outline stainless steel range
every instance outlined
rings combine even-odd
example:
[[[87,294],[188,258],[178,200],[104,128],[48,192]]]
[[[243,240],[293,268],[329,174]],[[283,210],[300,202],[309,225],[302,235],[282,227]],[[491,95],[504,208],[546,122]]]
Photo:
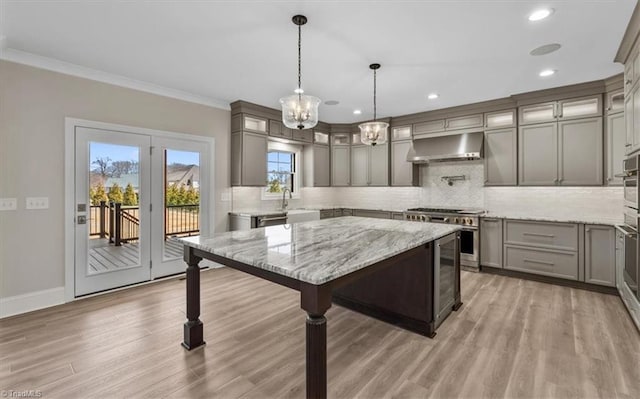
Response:
[[[411,221],[452,224],[461,225],[463,228],[460,235],[460,265],[473,270],[479,270],[479,233],[478,229],[479,223],[479,218],[485,211],[480,209],[440,208],[426,208],[412,208],[404,212],[404,218]]]

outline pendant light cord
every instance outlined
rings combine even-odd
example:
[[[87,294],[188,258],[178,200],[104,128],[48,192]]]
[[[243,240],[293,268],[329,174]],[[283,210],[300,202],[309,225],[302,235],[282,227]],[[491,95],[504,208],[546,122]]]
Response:
[[[298,31],[299,29],[298,36],[298,89],[299,89],[301,89],[301,25],[298,25]],[[300,99],[301,99],[301,95],[302,93],[298,90],[299,98]]]
[[[374,71],[374,109],[374,122],[377,118],[376,117],[376,96],[377,92],[376,81],[376,74],[377,70],[375,68]]]

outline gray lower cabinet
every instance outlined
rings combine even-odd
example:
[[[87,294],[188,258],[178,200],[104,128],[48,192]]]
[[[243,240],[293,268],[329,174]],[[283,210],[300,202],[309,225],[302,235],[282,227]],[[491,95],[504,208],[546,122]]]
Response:
[[[387,186],[389,183],[389,147],[387,143],[381,145],[371,146],[367,145],[351,146],[351,186]]]
[[[557,153],[557,134],[558,126],[557,122],[551,122],[542,124],[522,126],[519,128],[518,175],[519,185],[555,185],[557,181],[558,158]]]
[[[625,143],[626,139],[625,124],[625,114],[621,112],[620,113],[608,115],[607,119],[605,143],[605,155],[606,177],[606,181],[608,185],[622,185],[623,161],[625,157]]]
[[[405,140],[403,141],[395,141],[391,142],[391,186],[415,186],[419,185],[419,165],[407,161],[407,155],[412,145],[412,140]]]
[[[490,186],[494,186],[517,185],[517,130],[513,128],[489,130],[484,133],[485,138],[484,147],[485,156],[484,161],[485,181],[485,185]]]
[[[502,219],[494,218],[481,218],[480,223],[480,266],[484,267],[501,268],[503,267],[502,257],[503,247],[503,223]]]
[[[350,186],[350,146],[333,146],[331,149],[331,178],[332,186]]]
[[[320,210],[320,219],[333,218],[335,215],[334,209],[324,209]]]
[[[578,224],[515,220],[506,219],[504,223],[504,250],[503,255],[504,269],[543,275],[553,277],[574,280],[578,280],[579,274],[579,231]]]
[[[266,135],[243,132],[239,132],[231,134],[231,186],[267,186],[267,144],[268,140]]]
[[[396,220],[405,220],[404,215],[402,212],[392,212],[391,217],[391,219]]]
[[[616,236],[614,227],[599,225],[585,225],[585,258],[585,282],[595,284],[614,287],[616,284],[616,271],[615,267],[616,263]]]
[[[330,148],[325,145],[308,145],[304,147],[303,153],[304,167],[304,186],[309,187],[327,187],[331,185],[331,181]]]
[[[591,185],[602,185],[603,181],[603,131],[602,116],[593,118],[562,121],[558,123],[559,158],[558,162],[559,170],[558,181],[560,185],[582,186]]]
[[[370,210],[358,209],[354,209],[353,212],[353,216],[366,217],[372,218],[391,219],[391,212],[387,211]]]

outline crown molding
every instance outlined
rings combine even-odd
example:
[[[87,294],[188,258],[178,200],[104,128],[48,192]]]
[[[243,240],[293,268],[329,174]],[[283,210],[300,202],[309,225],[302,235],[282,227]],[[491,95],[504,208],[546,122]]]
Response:
[[[26,65],[55,72],[100,82],[162,96],[225,110],[230,110],[230,106],[227,102],[220,100],[158,85],[86,67],[47,57],[10,48],[4,48],[0,47],[0,59],[7,61]]]
[[[614,61],[622,64],[626,64],[632,50],[640,33],[640,1],[635,7],[620,44],[614,59]]]

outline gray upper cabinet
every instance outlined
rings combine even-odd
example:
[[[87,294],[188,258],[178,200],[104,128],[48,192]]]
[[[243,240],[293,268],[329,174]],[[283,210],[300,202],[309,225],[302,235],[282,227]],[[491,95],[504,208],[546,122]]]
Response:
[[[353,146],[351,149],[351,186],[367,186],[369,182],[369,146],[363,145],[359,146]]]
[[[610,92],[606,94],[606,110],[607,114],[612,114],[622,112],[624,111],[624,90],[621,89],[616,91]]]
[[[631,89],[635,86],[634,75],[634,63],[635,65],[634,59],[638,58],[637,54],[629,56],[629,59],[625,65],[624,76],[624,89],[625,97],[629,97],[626,95],[631,92]]]
[[[625,98],[625,109],[624,113],[625,117],[625,154],[631,153],[633,149],[633,141],[634,121],[635,117],[634,112],[634,93],[630,92]]]
[[[519,125],[528,125],[556,121],[556,109],[557,105],[556,102],[550,102],[546,103],[536,104],[519,107]]]
[[[492,218],[481,218],[480,223],[480,242],[481,246],[480,251],[480,265],[484,267],[501,268],[503,267],[502,257],[503,251],[503,223],[502,219]]]
[[[450,130],[465,129],[470,128],[483,127],[484,123],[484,118],[483,114],[474,114],[460,117],[450,118],[446,119],[445,126],[446,130]]]
[[[329,145],[329,134],[315,130],[314,130],[314,144],[325,145]]]
[[[446,121],[443,119],[437,120],[417,123],[413,125],[413,135],[420,135],[436,133],[443,132],[445,131],[445,127]]]
[[[391,128],[391,141],[411,140],[412,138],[412,128],[409,124],[408,126],[404,126],[394,127]]]
[[[517,131],[514,127],[505,129],[489,130],[485,131],[484,154],[484,159],[485,185],[490,186],[494,186],[517,185]]]
[[[464,116],[423,122],[413,124],[412,128],[414,137],[418,137],[448,131],[453,131],[461,129],[478,128],[482,128],[484,124],[484,114],[473,114]]]
[[[389,185],[389,148],[387,143],[374,146],[365,145],[351,146],[351,186],[385,186]]]
[[[559,122],[558,136],[559,148],[559,158],[558,162],[559,168],[558,183],[562,185],[582,186],[593,185],[602,185],[603,181],[603,134],[602,117],[579,119]]]
[[[369,171],[369,185],[374,186],[389,186],[389,148],[388,143],[370,146]]]
[[[273,120],[269,120],[269,136],[289,139],[292,138],[292,130],[288,128],[280,121]]]
[[[585,225],[585,257],[584,255],[585,274],[584,272],[585,282],[595,284],[614,287],[616,282],[615,257],[616,236],[614,228],[610,226],[592,225]]]
[[[267,119],[246,114],[237,114],[232,117],[231,124],[231,128],[232,132],[237,132],[241,131],[263,134],[268,134],[269,121]]]
[[[485,128],[488,129],[494,129],[503,128],[516,127],[516,109],[511,109],[509,110],[487,113],[484,114]]]
[[[606,176],[607,184],[612,185],[622,185],[622,180],[621,175],[623,172],[623,161],[625,157],[625,141],[626,137],[625,126],[625,113],[616,113],[607,116],[607,120],[605,140],[605,154]]]
[[[232,133],[231,146],[231,173],[232,177],[231,181],[233,186],[267,186],[267,135],[243,132]]]
[[[523,106],[519,107],[519,121],[520,125],[528,125],[548,122],[602,116],[602,95],[593,96],[570,99]]]
[[[303,143],[313,143],[314,135],[313,130],[309,129],[290,129],[292,133],[292,139]]]
[[[558,180],[558,153],[557,149],[558,145],[558,125],[555,121],[550,123],[540,124],[528,126],[522,126],[519,128],[518,175],[520,185],[555,185]]]
[[[412,140],[405,140],[403,141],[392,141],[390,145],[391,147],[391,186],[411,186],[418,185],[419,170],[419,166],[407,161],[407,155],[412,145]]]
[[[331,146],[331,178],[332,186],[350,186],[350,146],[339,146]]]
[[[303,153],[304,169],[303,167],[304,179],[304,186],[309,187],[325,187],[330,186],[331,182],[330,148],[325,145],[315,144],[313,145],[304,146]]]
[[[631,119],[632,123],[631,128],[632,128],[631,135],[631,147],[627,149],[629,153],[640,149],[640,85],[636,85],[631,94],[632,102],[632,115],[633,115]]]

